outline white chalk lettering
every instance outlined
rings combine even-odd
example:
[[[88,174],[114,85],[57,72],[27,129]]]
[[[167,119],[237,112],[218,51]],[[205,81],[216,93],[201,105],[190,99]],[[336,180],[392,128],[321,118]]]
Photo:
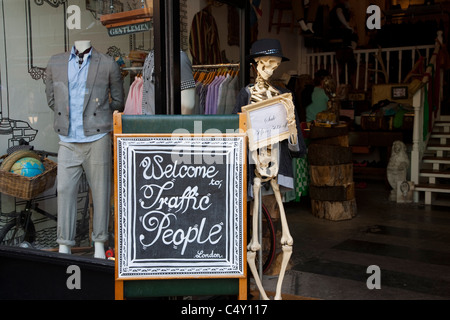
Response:
[[[164,161],[162,156],[157,155],[152,158],[146,157],[141,161],[140,166],[144,167],[143,177],[148,180],[152,179],[156,179],[158,180],[164,178],[170,179],[175,178],[197,178],[210,179],[215,177],[218,173],[218,172],[214,166],[193,166],[183,165],[179,166],[177,160],[172,164],[168,164],[164,167],[161,165]]]
[[[154,184],[146,185],[142,186],[143,195],[146,200],[150,200],[147,206],[145,200],[141,199],[139,200],[140,206],[144,209],[152,209],[161,210],[166,207],[170,210],[174,210],[177,212],[185,213],[189,209],[205,211],[211,207],[210,194],[199,197],[198,188],[197,186],[193,187],[187,187],[184,191],[181,196],[176,195],[172,196],[164,196],[162,192],[174,189],[175,184],[170,181],[161,186]]]
[[[189,227],[186,231],[180,228],[176,230],[170,227],[177,219],[176,214],[165,213],[158,211],[151,211],[144,215],[141,222],[147,233],[139,236],[140,243],[146,248],[153,246],[157,241],[161,240],[166,245],[173,245],[174,249],[178,249],[181,244],[181,254],[183,256],[188,245],[193,243],[202,244],[207,243],[213,245],[218,243],[223,236],[219,234],[222,230],[222,224],[216,224],[211,227],[209,231],[205,229],[206,217],[201,220],[200,226],[196,225]]]

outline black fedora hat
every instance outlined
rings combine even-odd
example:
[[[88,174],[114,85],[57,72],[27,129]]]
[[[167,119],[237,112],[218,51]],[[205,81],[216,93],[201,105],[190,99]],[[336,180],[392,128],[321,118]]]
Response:
[[[255,41],[251,46],[249,58],[253,59],[258,57],[265,56],[274,56],[281,57],[283,62],[284,61],[289,61],[289,59],[285,57],[284,56],[282,52],[281,45],[278,39],[262,39]]]

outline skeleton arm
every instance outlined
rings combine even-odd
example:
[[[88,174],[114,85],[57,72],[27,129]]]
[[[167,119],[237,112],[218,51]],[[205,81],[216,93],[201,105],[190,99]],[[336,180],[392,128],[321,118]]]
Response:
[[[289,99],[283,99],[283,104],[284,102],[287,112],[287,120],[289,132],[290,134],[288,140],[288,147],[292,157],[294,158],[301,157],[305,154],[306,150],[306,146],[304,142],[303,138],[300,134],[299,129],[299,122],[295,107],[293,101]]]

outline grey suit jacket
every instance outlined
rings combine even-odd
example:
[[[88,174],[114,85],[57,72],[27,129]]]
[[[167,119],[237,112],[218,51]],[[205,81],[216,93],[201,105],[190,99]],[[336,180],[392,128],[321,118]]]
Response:
[[[112,131],[113,123],[113,113],[115,110],[122,112],[124,108],[124,95],[123,82],[119,66],[110,56],[100,53],[93,48],[88,73],[84,103],[83,120],[84,132],[86,136],[102,133],[106,133]],[[46,74],[46,94],[49,107],[54,111],[54,128],[57,133],[64,136],[68,135],[69,125],[69,102],[68,79],[68,61],[70,56],[70,52],[65,52],[51,57],[48,63]]]

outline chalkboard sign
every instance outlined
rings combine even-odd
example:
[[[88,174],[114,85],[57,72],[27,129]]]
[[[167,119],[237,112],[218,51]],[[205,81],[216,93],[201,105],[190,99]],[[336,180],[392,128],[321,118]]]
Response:
[[[186,136],[176,137],[165,135],[117,135],[116,145],[117,225],[117,258],[118,277],[124,279],[136,278],[140,279],[194,277],[242,277],[244,273],[244,225],[246,144],[244,135],[237,134],[229,136],[217,135]]]

